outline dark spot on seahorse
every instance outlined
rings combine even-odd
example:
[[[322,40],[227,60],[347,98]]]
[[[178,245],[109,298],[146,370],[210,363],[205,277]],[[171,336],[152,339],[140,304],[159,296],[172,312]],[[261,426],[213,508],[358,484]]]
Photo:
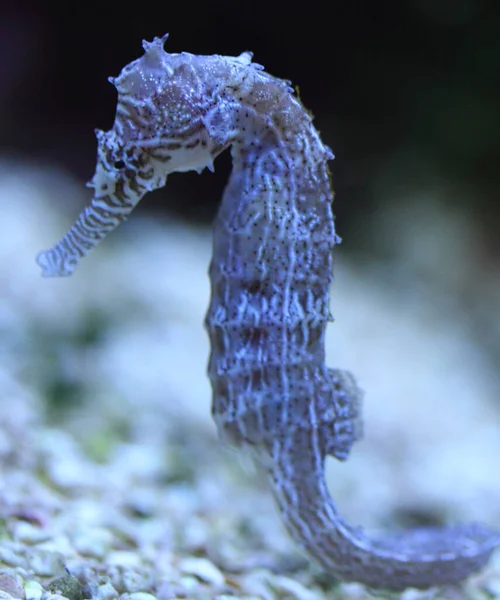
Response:
[[[186,144],[185,147],[187,149],[192,149],[199,145],[200,143],[200,139],[195,139],[191,142]]]
[[[120,178],[115,181],[115,192],[114,196],[116,197],[120,197],[124,196],[124,182],[123,178]],[[110,200],[109,204],[113,204],[113,197],[109,196]]]
[[[260,367],[251,371],[250,378],[250,385],[253,390],[265,389],[266,385],[267,385],[263,368]]]
[[[182,148],[182,144],[178,142],[168,142],[170,143],[166,143],[164,147],[168,150],[170,151],[174,151],[179,149]]]
[[[166,164],[172,159],[171,155],[164,155],[160,153],[151,153],[151,157],[155,160],[164,164]]]
[[[324,325],[314,327],[310,326],[308,330],[309,335],[307,343],[307,349],[309,350],[316,346],[322,340],[323,334]]]
[[[224,352],[225,348],[224,338],[224,334],[223,329],[219,326],[212,326],[212,341],[213,351],[215,355],[221,355],[220,353]]]
[[[138,168],[143,167],[149,164],[150,158],[153,155],[145,151],[141,152],[140,152],[136,159],[137,164]]]
[[[129,186],[132,191],[136,194],[138,195],[141,193],[141,189],[135,176],[132,176],[129,180]]]
[[[240,284],[241,289],[251,295],[256,295],[264,293],[268,289],[269,285],[268,281],[264,279],[254,279],[250,281],[246,280],[241,281]]]
[[[227,399],[228,393],[228,388],[227,381],[225,377],[219,377],[214,383],[214,387],[217,392],[217,396],[218,400]]]
[[[151,179],[154,175],[154,168],[152,167],[148,168],[148,169],[140,171],[140,176],[144,179]]]
[[[268,331],[264,329],[256,327],[243,328],[241,334],[243,343],[247,346],[250,346],[254,351],[265,344],[269,336]]]

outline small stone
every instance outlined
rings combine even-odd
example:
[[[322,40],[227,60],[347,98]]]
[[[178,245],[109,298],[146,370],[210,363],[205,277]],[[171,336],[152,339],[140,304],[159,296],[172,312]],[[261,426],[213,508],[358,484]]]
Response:
[[[138,490],[131,490],[129,497],[126,499],[127,505],[138,517],[148,517],[154,514],[157,503],[157,497],[147,489],[140,489]]]
[[[42,596],[42,600],[68,600],[66,597],[60,594],[53,593],[47,592]]]
[[[153,574],[149,571],[142,571],[126,570],[122,576],[122,583],[125,590],[133,595],[139,593],[143,590],[151,587],[153,583]]]
[[[140,559],[138,554],[134,552],[126,551],[112,551],[107,555],[106,559],[107,565],[113,565],[125,568],[134,568],[140,565]]]
[[[318,600],[318,594],[306,588],[300,583],[297,581],[284,576],[273,576],[268,579],[271,587],[280,592],[284,592],[291,595],[289,597],[298,600]]]
[[[249,596],[256,596],[265,600],[272,600],[276,598],[276,594],[270,590],[270,586],[268,584],[269,574],[265,571],[256,571],[244,574],[240,582],[242,591]]]
[[[70,600],[84,600],[83,586],[77,578],[71,575],[65,575],[67,576],[60,577],[50,582],[47,588],[50,592],[64,596]]]
[[[73,545],[77,552],[83,556],[87,556],[100,559],[103,559],[109,551],[112,546],[114,537],[110,531],[99,528],[94,528],[78,534],[73,540]]]
[[[221,594],[221,595],[216,596],[215,600],[262,600],[262,596],[237,596],[225,594]]]
[[[179,570],[184,573],[194,575],[199,579],[220,588],[224,585],[225,581],[224,575],[222,573],[216,566],[207,559],[203,558],[193,558],[189,557],[179,561],[178,566]]]
[[[17,554],[11,549],[4,546],[0,546],[0,562],[7,566],[18,567],[26,568],[27,562],[24,556]]]
[[[77,578],[81,582],[89,582],[95,580],[96,576],[95,571],[89,563],[89,562],[80,558],[76,558],[66,560],[65,565],[66,572]],[[83,585],[83,588],[86,589],[88,585]]]
[[[40,550],[33,553],[29,558],[29,564],[31,568],[36,575],[47,577],[52,577],[64,570],[64,558],[59,552]]]
[[[107,572],[108,580],[119,593],[129,593],[142,592],[151,589],[155,581],[154,573],[149,569],[124,568],[116,565],[108,565]]]
[[[176,595],[190,597],[195,595],[195,593],[198,593],[202,585],[199,578],[191,576],[182,576],[176,583],[175,592],[176,590]]]
[[[93,596],[93,600],[116,600],[119,596],[117,591],[109,582],[103,584],[98,587]]]
[[[13,528],[12,535],[15,540],[30,545],[38,544],[51,538],[51,533],[46,529],[42,529],[42,528],[25,521],[18,521]]]
[[[143,592],[136,592],[129,595],[129,599],[132,600],[156,600],[155,596],[151,594]]]
[[[158,600],[173,600],[176,596],[176,595],[173,583],[171,581],[163,580],[157,584],[156,592]]]
[[[18,574],[14,572],[12,573],[5,570],[1,570],[0,573],[0,591],[5,592],[9,594],[15,598],[24,598],[25,595],[22,578]]]
[[[24,588],[26,600],[40,600],[41,597],[44,591],[40,583],[34,580],[29,580],[24,583]]]

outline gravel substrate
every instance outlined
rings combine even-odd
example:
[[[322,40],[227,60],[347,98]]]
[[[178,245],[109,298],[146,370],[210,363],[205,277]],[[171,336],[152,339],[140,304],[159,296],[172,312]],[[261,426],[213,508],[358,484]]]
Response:
[[[55,173],[12,164],[0,168],[0,553],[0,600],[78,600],[229,599],[278,600],[364,599],[372,596],[362,585],[338,583],[309,562],[284,531],[264,478],[248,457],[220,445],[210,415],[210,391],[205,371],[209,349],[202,323],[209,296],[207,270],[210,254],[210,232],[171,222],[157,222],[137,215],[88,257],[71,279],[42,280],[34,260],[35,253],[54,244],[76,217],[86,194],[85,188]],[[332,494],[349,520],[370,528],[479,519],[500,528],[500,386],[483,354],[466,336],[463,316],[446,303],[437,307],[416,292],[409,295],[388,290],[373,273],[349,270],[340,257],[332,305],[336,321],[328,330],[328,363],[355,371],[367,393],[365,404],[365,436],[345,465],[329,461]],[[426,592],[406,591],[402,598],[500,599],[500,553],[485,570],[459,587]]]

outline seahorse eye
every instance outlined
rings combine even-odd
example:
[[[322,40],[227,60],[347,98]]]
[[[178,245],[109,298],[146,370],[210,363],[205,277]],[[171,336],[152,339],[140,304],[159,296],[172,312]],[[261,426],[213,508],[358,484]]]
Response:
[[[114,168],[118,170],[125,168],[125,162],[122,160],[118,160],[114,162]]]

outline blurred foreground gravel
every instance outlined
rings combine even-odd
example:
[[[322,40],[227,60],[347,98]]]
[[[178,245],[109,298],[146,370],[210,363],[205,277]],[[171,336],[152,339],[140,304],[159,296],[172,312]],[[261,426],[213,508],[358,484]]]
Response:
[[[210,231],[137,214],[84,260],[73,277],[60,280],[42,279],[34,260],[36,253],[53,245],[74,221],[88,190],[60,174],[13,163],[0,166],[0,600],[81,599],[121,600],[216,599],[310,600],[370,598],[369,592],[357,584],[339,584],[306,560],[284,531],[264,479],[248,458],[219,444],[210,415],[210,390],[205,371],[209,349],[203,323],[209,292],[207,270],[211,252]],[[339,251],[332,302],[336,322],[328,328],[328,363],[356,372],[365,391],[365,438],[356,446],[347,464],[329,463],[330,490],[348,520],[371,529],[478,519],[500,528],[500,383],[483,351],[467,336],[467,317],[444,298],[433,304],[421,291],[398,293],[370,268],[350,267]],[[404,593],[402,598],[485,599],[500,598],[500,557],[498,551],[488,568],[458,588]]]

